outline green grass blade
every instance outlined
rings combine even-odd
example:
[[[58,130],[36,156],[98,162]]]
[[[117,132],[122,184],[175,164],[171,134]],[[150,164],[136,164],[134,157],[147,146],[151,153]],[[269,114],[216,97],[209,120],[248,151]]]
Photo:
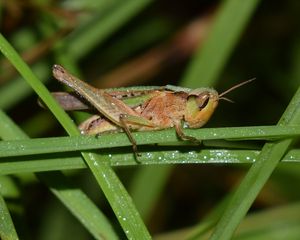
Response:
[[[146,165],[153,164],[151,165],[182,164],[205,164],[210,163],[217,164],[215,163],[225,164],[248,163],[250,164],[256,161],[260,151],[254,150],[239,150],[217,149],[210,150],[204,149],[199,151],[191,150],[167,150],[163,149],[162,151],[157,151],[145,152],[140,159],[141,163],[137,163],[133,158],[131,153],[124,153],[110,155],[110,166],[125,166]],[[38,172],[60,170],[81,169],[87,167],[82,158],[75,154],[68,154],[64,157],[57,154],[47,154],[45,155],[37,155],[36,157],[30,156],[7,158],[1,158],[0,163],[0,174],[13,174],[25,172]],[[288,162],[293,163],[300,162],[300,149],[293,149],[286,154],[282,160],[284,162]],[[151,175],[148,171],[146,175]],[[145,212],[143,215],[147,215]]]
[[[67,115],[60,107],[50,94],[46,88],[31,70],[24,62],[18,54],[3,36],[0,33],[0,50],[4,55],[14,66],[21,74],[22,76],[27,82],[34,90],[44,102],[48,108],[53,110],[53,113],[57,119],[59,119],[64,128],[68,130],[70,134],[78,132],[77,128],[74,125]]]
[[[108,36],[114,32],[124,24],[132,17],[138,13],[152,1],[150,0],[130,0],[125,2],[119,1],[110,9],[104,17],[97,16],[88,23],[80,28],[66,39],[68,43],[68,55],[73,59],[78,59],[90,51],[93,47],[102,43]],[[103,14],[99,15],[102,16]]]
[[[262,211],[257,213],[251,214],[242,222],[240,227],[233,239],[244,240],[249,240],[253,239],[257,240],[272,239],[298,239],[300,232],[300,215],[299,217],[300,206],[299,202],[290,204],[276,207]]]
[[[92,136],[85,136],[61,137],[39,138],[22,140],[0,141],[0,157],[24,156],[25,155],[40,154],[60,152],[65,152],[82,150],[101,149],[128,146],[132,146],[125,133],[114,133],[112,134],[103,134],[99,138]],[[300,135],[300,127],[296,126],[259,126],[255,127],[243,127],[221,128],[217,128],[187,129],[185,132],[190,136],[195,137],[204,141],[204,146],[210,142],[204,140],[217,140],[221,139],[232,140],[273,140],[291,137],[296,137]],[[186,145],[188,142],[179,141],[174,129],[166,129],[168,130],[159,131],[139,132],[133,133],[133,136],[139,144],[162,144],[165,146],[170,146],[177,142],[180,145]],[[194,145],[194,149],[203,149],[203,146]],[[235,142],[231,141],[229,145],[232,146],[236,146]]]
[[[105,193],[108,200],[117,217],[117,218],[123,229],[125,233],[129,239],[151,239],[151,238],[142,220],[133,203],[131,198],[122,184],[116,184],[119,180],[116,175],[112,169],[109,165],[109,159],[108,155],[99,157],[98,155],[90,153],[83,152],[82,154],[84,158],[88,158],[92,160],[87,162],[88,166],[92,170],[97,181],[101,183],[102,190]],[[102,169],[106,170],[104,173]]]
[[[300,205],[299,202],[295,202],[295,203],[283,205],[284,206],[273,207],[269,209],[259,211],[258,213],[253,213],[248,216],[242,221],[238,230],[232,239],[237,240],[254,240],[277,239],[298,239],[300,230],[300,217],[298,213],[300,209]],[[154,238],[158,240],[177,239],[187,239],[191,240],[200,239],[207,239],[209,235],[209,228],[203,231],[203,235],[195,236],[191,238],[190,236],[192,236],[199,226],[194,226],[196,227],[191,227],[182,229],[178,231],[172,232],[165,234],[164,233]],[[210,224],[208,221],[206,224]]]
[[[54,195],[63,202],[73,215],[75,215],[80,222],[91,232],[95,239],[118,239],[111,225],[103,214],[94,204],[91,204],[91,200],[79,189],[75,187],[71,187],[71,184],[67,182],[67,180],[61,172],[47,172],[49,173],[37,174],[38,178],[42,180],[50,189]]]
[[[1,219],[0,224],[0,238],[3,240],[16,240],[20,239],[18,237],[14,226],[12,220],[5,202],[1,194],[0,196],[0,215]]]
[[[13,123],[9,117],[0,109],[0,118],[1,122],[0,127],[0,135],[2,139],[20,139],[24,140],[24,139],[28,138],[26,134],[22,131],[20,129],[16,124],[13,124]]]
[[[88,153],[81,153],[93,173],[116,215],[124,231],[128,238],[143,239],[150,239],[150,236],[139,214],[135,208],[130,197],[121,182],[108,164],[99,164],[94,162],[102,161],[99,155]],[[16,68],[24,78],[38,94],[47,107],[51,110],[54,115],[70,135],[78,135],[79,133],[77,128],[68,116],[53,98],[46,88],[41,83],[12,47],[2,35],[0,35],[0,50]]]
[[[281,159],[284,155],[294,139],[286,139],[273,143],[266,143],[261,152],[256,162],[252,166],[236,191],[226,209],[215,229],[210,239],[231,239],[235,230],[247,212],[253,202],[266,182]],[[280,120],[278,124],[281,125],[294,125],[300,122],[300,88],[299,88]]]
[[[242,32],[245,28],[256,7],[260,0],[248,0],[244,1],[236,0],[225,0],[220,8],[209,36],[203,46],[200,46],[197,52],[187,70],[184,78],[181,84],[192,88],[213,86],[219,76],[239,39]]]
[[[96,239],[100,239],[104,238],[111,239],[117,239],[117,237],[108,221],[92,202],[81,190],[71,186],[67,181],[63,174],[58,172],[55,173],[39,174],[38,176],[62,202],[73,214],[90,232]],[[9,139],[16,138],[29,140],[24,132],[19,129],[17,125],[16,125],[9,119],[5,113],[0,110],[0,116],[2,127],[0,130],[0,134],[3,139]],[[14,168],[14,165],[8,164],[9,168]],[[45,166],[49,169],[47,165]]]

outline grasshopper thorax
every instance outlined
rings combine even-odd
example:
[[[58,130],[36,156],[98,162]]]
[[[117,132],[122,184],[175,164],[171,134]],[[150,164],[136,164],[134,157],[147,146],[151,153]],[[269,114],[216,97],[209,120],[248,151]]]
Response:
[[[185,123],[191,128],[198,128],[204,125],[209,120],[218,104],[219,98],[218,92],[213,89],[207,88],[200,88],[194,90],[189,93],[187,101],[186,109],[184,117]]]

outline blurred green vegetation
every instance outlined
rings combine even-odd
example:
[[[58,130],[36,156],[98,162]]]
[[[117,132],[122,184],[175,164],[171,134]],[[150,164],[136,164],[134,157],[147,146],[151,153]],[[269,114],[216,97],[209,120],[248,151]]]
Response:
[[[183,85],[187,87],[212,87],[221,92],[240,82],[255,77],[255,81],[227,95],[235,104],[222,101],[212,118],[205,127],[238,127],[276,125],[300,85],[300,47],[299,16],[300,2],[295,0],[280,1],[236,0],[214,1],[169,1],[132,0],[96,1],[71,0],[57,1],[35,0],[1,1],[1,33],[19,53],[34,73],[51,92],[64,89],[51,75],[52,64],[59,63],[83,79],[100,88],[121,87],[136,85]],[[111,202],[104,197],[94,177],[76,152],[61,154],[26,156],[16,160],[9,157],[0,158],[0,165],[6,166],[1,173],[19,173],[11,175],[2,175],[0,179],[0,213],[6,223],[0,226],[0,236],[4,239],[17,239],[16,231],[20,239],[73,239],[102,239],[102,235],[121,239],[129,236],[125,229],[121,227],[111,208]],[[128,190],[150,233],[158,239],[204,239],[211,233],[234,191],[247,173],[252,164],[232,164],[232,158],[211,164],[186,164],[183,151],[181,165],[168,162],[164,165],[147,165],[113,168]],[[298,239],[300,222],[298,183],[300,169],[299,164],[286,162],[278,165],[263,188],[252,205],[249,213],[236,232],[235,239],[271,239],[276,235],[278,239]],[[65,132],[50,112],[38,107],[36,94],[5,57],[1,55],[0,66],[0,100],[1,118],[0,138],[6,140],[66,136]],[[121,160],[132,162],[130,146],[111,153],[117,165]],[[161,154],[160,147],[150,147],[156,162],[177,152],[166,148],[165,155]],[[236,145],[229,140],[227,145],[207,144],[199,158],[212,149],[216,151]],[[251,148],[251,159],[260,149],[264,142],[258,141],[251,145],[247,142],[240,146]],[[61,169],[63,173],[54,172],[31,174],[40,170],[47,171]],[[71,117],[77,121],[85,116],[71,112]],[[299,161],[296,154],[287,157]],[[61,162],[57,167],[50,163],[51,159],[57,163]],[[102,155],[105,160],[109,154],[106,150]],[[292,147],[297,148],[297,143],[294,139]],[[148,148],[140,148],[147,154]],[[22,161],[29,161],[22,166]]]

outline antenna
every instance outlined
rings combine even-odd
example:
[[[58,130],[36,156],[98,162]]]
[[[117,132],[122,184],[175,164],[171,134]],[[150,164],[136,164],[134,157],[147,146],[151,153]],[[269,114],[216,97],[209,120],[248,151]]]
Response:
[[[255,80],[257,78],[253,78],[251,79],[250,79],[240,83],[233,86],[227,90],[223,92],[220,94],[219,95],[219,99],[223,96],[232,91],[235,90],[235,89],[240,87],[251,82]],[[222,99],[226,100],[230,100],[223,97]]]

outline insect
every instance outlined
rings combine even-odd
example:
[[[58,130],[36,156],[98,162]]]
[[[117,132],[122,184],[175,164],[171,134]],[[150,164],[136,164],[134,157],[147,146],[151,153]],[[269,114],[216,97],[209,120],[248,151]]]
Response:
[[[152,130],[156,130],[174,127],[179,138],[183,140],[187,140],[195,142],[199,142],[199,140],[193,137],[185,135],[182,129],[183,127],[196,128],[200,128],[209,120],[216,108],[220,99],[230,100],[224,97],[225,94],[253,80],[253,79],[243,82],[232,87],[219,95],[214,89],[208,88],[191,89],[168,85],[164,87],[150,87],[140,90],[136,88],[124,90],[120,89],[105,90],[95,88],[77,78],[68,72],[61,65],[53,65],[53,74],[56,79],[73,89],[77,95],[70,93],[52,93],[63,108],[67,110],[84,110],[94,108],[97,114],[89,118],[78,126],[81,132],[88,135],[97,134],[108,131],[114,131],[123,130],[127,135],[132,144],[135,155],[138,156],[136,142],[131,133],[132,130],[143,131]],[[139,103],[132,104],[125,102],[125,100],[140,99]]]

